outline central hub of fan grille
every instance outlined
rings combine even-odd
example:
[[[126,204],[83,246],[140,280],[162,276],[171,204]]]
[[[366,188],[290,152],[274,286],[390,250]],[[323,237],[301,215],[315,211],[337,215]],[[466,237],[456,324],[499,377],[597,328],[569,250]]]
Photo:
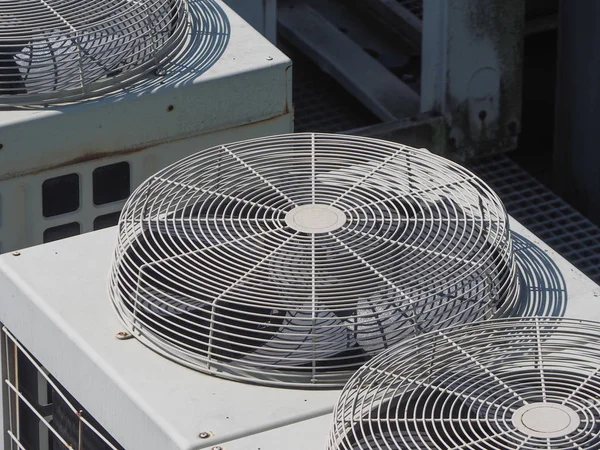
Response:
[[[297,231],[312,233],[323,233],[333,231],[342,227],[346,221],[346,216],[342,211],[335,207],[329,205],[319,204],[313,204],[309,205],[304,205],[296,207],[286,214],[285,219],[286,224],[291,228]]]
[[[531,436],[543,438],[553,438],[565,436],[575,431],[580,426],[580,419],[576,412],[571,408],[565,405],[550,403],[540,402],[526,405],[520,408],[513,414],[512,421],[516,428],[525,433]]]
[[[113,303],[127,330],[155,350],[195,369],[225,377],[273,385],[341,387],[352,373],[377,353],[408,338],[453,323],[465,323],[502,314],[516,303],[518,286],[506,214],[497,196],[474,175],[453,163],[428,152],[385,141],[350,136],[317,134],[297,134],[267,137],[210,148],[166,168],[142,184],[129,199],[121,214],[117,248],[111,273],[110,290]]]

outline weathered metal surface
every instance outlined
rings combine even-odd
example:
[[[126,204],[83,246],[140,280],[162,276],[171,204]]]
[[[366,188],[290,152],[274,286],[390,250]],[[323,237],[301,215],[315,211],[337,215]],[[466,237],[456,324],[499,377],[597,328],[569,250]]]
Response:
[[[421,91],[421,112],[437,112],[445,117],[449,126],[449,146],[467,157],[509,150],[515,147],[521,120],[521,83],[522,45],[524,26],[524,2],[520,0],[424,0],[423,49]]]
[[[48,228],[74,222],[80,223],[82,233],[93,231],[95,218],[102,215],[119,211],[123,205],[123,201],[99,206],[94,204],[92,199],[93,181],[93,171],[98,167],[113,163],[125,161],[130,164],[131,176],[130,182],[132,190],[158,170],[192,153],[222,143],[282,133],[292,132],[292,113],[288,112],[269,119],[183,139],[176,140],[149,147],[143,147],[130,152],[116,153],[111,152],[89,155],[75,163],[71,161],[56,167],[46,168],[40,172],[14,177],[0,182],[0,207],[3,220],[0,226],[0,253],[42,243],[44,230]],[[76,172],[80,178],[81,203],[78,211],[49,218],[42,217],[42,184],[46,179]]]
[[[389,71],[380,63],[329,22],[315,10],[306,4],[300,4],[290,8],[280,8],[278,15],[282,35],[315,61],[321,68],[339,81],[346,89],[360,100],[366,107],[383,120],[391,120],[416,114],[419,108],[419,95]]]
[[[555,136],[555,188],[578,209],[585,214],[596,224],[600,224],[600,153],[598,149],[598,124],[600,120],[600,60],[599,56],[600,40],[600,3],[592,1],[562,1],[560,5],[557,86]]]

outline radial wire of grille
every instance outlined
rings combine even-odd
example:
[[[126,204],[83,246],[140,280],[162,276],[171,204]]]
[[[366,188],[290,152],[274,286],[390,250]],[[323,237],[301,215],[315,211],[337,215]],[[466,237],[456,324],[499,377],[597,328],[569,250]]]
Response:
[[[188,20],[188,9],[187,0],[161,0],[143,1],[121,0],[87,0],[75,2],[71,0],[10,0],[0,2],[0,105],[31,104],[40,104],[70,101],[98,95],[130,84],[145,73],[160,66],[185,42]]]
[[[119,236],[110,276],[110,294],[117,312],[127,329],[144,343],[164,355],[196,369],[225,377],[267,384],[324,387],[342,386],[352,373],[375,354],[404,339],[443,326],[497,316],[514,307],[518,286],[506,214],[497,196],[473,174],[453,163],[423,150],[384,141],[352,136],[317,134],[296,134],[269,137],[210,148],[168,167],[146,181],[130,196],[119,221]]]
[[[327,450],[363,450],[389,448],[413,449],[526,450],[600,450],[600,328],[600,323],[554,318],[512,318],[456,326],[422,335],[382,353],[360,369],[347,383],[336,406]]]

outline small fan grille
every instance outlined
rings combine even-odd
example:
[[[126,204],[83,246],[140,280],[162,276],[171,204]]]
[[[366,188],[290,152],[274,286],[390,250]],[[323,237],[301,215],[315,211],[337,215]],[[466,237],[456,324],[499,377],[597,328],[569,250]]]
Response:
[[[496,316],[515,305],[518,287],[505,212],[498,198],[480,180],[458,165],[425,151],[369,138],[320,134],[297,134],[270,137],[214,147],[176,163],[150,178],[131,196],[122,212],[110,288],[116,310],[130,331],[158,351],[192,367],[227,377],[269,384],[342,386],[353,372],[376,353],[401,340],[442,326]]]
[[[458,326],[425,334],[382,353],[364,366],[349,380],[334,411],[334,423],[327,449],[332,450],[399,448],[406,449],[476,449],[481,450],[600,449],[600,323],[561,319],[513,318]]]
[[[187,0],[22,0],[14,1],[0,1],[0,105],[37,104],[71,101],[98,95],[132,83],[141,75],[163,64],[179,47],[184,42],[188,21]]]

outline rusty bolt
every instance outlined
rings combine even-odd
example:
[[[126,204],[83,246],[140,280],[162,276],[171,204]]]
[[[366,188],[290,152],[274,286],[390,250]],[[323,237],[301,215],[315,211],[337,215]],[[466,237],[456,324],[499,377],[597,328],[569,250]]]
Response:
[[[129,333],[125,331],[121,331],[116,334],[117,339],[122,340],[128,339],[132,337],[133,336]]]
[[[21,254],[20,252],[16,251],[11,254],[14,256],[20,256]]]
[[[202,439],[206,439],[210,437],[211,436],[209,432],[201,432],[199,435],[200,438]]]

